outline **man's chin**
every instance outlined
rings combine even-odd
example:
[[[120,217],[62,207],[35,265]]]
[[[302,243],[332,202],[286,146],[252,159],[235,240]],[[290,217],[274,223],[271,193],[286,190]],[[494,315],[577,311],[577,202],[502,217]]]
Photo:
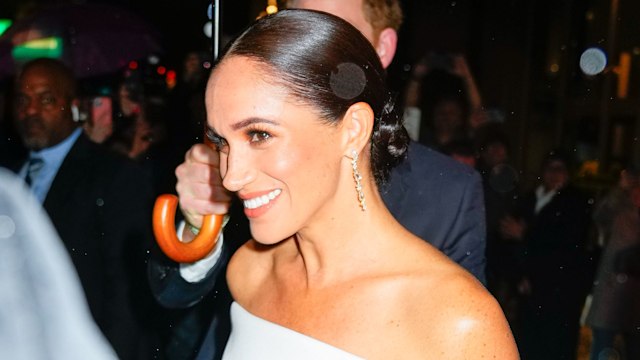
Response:
[[[48,147],[48,144],[46,140],[41,138],[33,137],[23,137],[23,142],[26,148],[32,151],[38,151]]]

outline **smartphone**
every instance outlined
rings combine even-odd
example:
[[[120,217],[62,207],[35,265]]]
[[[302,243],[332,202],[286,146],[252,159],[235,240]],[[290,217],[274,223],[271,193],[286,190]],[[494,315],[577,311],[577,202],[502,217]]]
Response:
[[[112,99],[107,96],[100,96],[93,99],[91,105],[91,120],[95,126],[102,126],[107,125],[111,126],[112,123],[113,107]]]
[[[105,141],[113,132],[113,102],[110,96],[100,96],[89,99],[88,104],[88,111],[89,115],[85,125],[85,129],[88,135],[94,142],[101,143]]]

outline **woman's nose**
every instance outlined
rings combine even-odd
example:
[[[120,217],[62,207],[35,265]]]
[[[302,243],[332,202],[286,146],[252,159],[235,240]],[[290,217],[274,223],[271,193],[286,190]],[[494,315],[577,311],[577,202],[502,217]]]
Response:
[[[253,181],[255,179],[256,169],[249,155],[230,151],[229,152],[225,159],[221,159],[224,163],[221,163],[221,173],[223,180],[223,186],[228,190],[234,192],[241,190],[246,185]]]

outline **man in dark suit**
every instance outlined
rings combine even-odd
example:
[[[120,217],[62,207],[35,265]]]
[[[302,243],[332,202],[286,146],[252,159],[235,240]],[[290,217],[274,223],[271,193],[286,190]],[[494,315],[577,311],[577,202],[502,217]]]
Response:
[[[51,59],[37,59],[26,64],[16,80],[15,123],[21,138],[28,151],[28,158],[14,163],[21,164],[13,170],[28,183],[35,196],[42,204],[69,253],[78,274],[93,317],[121,359],[137,359],[150,354],[152,334],[148,321],[153,304],[144,273],[146,267],[144,256],[151,242],[150,213],[153,198],[146,173],[133,162],[113,154],[89,140],[78,126],[75,106],[77,102],[76,87],[72,72],[59,61]]]
[[[519,276],[518,289],[520,293],[517,322],[513,328],[522,357],[528,359],[575,359],[578,346],[581,310],[591,286],[594,269],[593,258],[587,250],[587,242],[591,208],[589,195],[570,183],[569,158],[560,152],[552,151],[543,160],[539,185],[522,196],[516,205],[513,217],[505,217],[500,224],[503,236],[520,246],[519,266],[511,270]]]
[[[408,159],[392,171],[389,183],[381,190],[384,202],[398,221],[410,231],[432,244],[484,282],[485,250],[485,221],[481,180],[478,173],[448,157],[413,141],[409,148]],[[220,322],[227,325],[226,315],[229,301],[223,282],[227,259],[249,236],[245,229],[242,239],[236,237],[245,220],[225,226],[224,238],[210,256],[198,263],[176,265],[166,260],[152,263],[150,278],[156,297],[165,307],[191,306],[211,294],[216,297],[220,311],[214,318],[213,324]],[[188,225],[185,230],[179,229],[179,235],[185,236],[187,241],[194,236],[189,229],[199,226],[202,221],[202,214],[227,213],[232,197],[222,187],[218,169],[218,155],[202,144],[197,144],[189,151],[185,161],[177,170],[180,204]],[[402,20],[402,13],[398,1],[363,0],[320,1],[314,0],[295,0],[288,2],[289,7],[312,9],[332,13],[345,19],[361,31],[373,44],[385,69],[390,64],[395,54],[398,30]],[[197,359],[211,358],[214,353],[221,354],[225,337],[218,332],[219,340],[213,341],[212,325]],[[234,206],[231,206],[231,221],[245,216],[234,214]],[[380,18],[371,19],[372,15]]]

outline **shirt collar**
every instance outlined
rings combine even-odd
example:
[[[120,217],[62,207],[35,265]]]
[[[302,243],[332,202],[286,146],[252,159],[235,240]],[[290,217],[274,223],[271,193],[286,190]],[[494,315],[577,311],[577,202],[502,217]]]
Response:
[[[65,139],[61,142],[53,146],[37,151],[30,151],[30,157],[38,157],[42,158],[45,164],[58,164],[62,162],[82,132],[82,128],[77,128]]]

